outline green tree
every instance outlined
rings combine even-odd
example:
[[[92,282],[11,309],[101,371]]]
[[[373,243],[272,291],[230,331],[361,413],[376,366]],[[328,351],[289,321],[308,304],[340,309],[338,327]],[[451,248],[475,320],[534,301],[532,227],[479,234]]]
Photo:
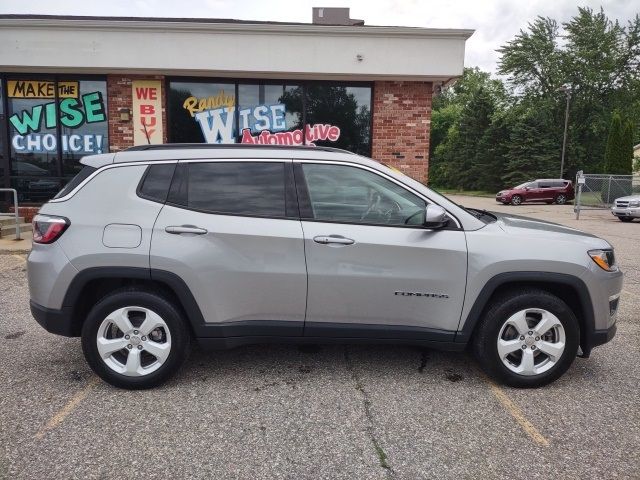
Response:
[[[630,174],[632,173],[634,156],[633,147],[634,149],[634,126],[632,121],[628,120],[625,124],[622,134],[624,156],[623,157],[623,166],[626,171]]]
[[[555,99],[553,114],[549,119],[555,127],[553,137],[558,139],[558,153],[561,148],[561,133],[564,116],[565,96],[556,92],[560,86],[569,83],[573,89],[570,110],[570,130],[568,140],[567,167],[571,174],[579,169],[596,172],[602,168],[610,115],[613,110],[618,109],[626,116],[640,119],[640,16],[636,16],[626,27],[610,20],[602,10],[595,12],[588,8],[579,8],[576,16],[560,26],[552,19],[539,17],[524,30],[499,50],[502,56],[499,65],[499,74],[506,75],[512,93],[518,102],[527,102],[534,106],[549,99]]]
[[[503,184],[511,186],[537,178],[554,178],[558,176],[560,164],[557,146],[557,140],[553,131],[553,112],[551,107],[535,108],[526,104],[521,104],[514,107],[508,114],[510,128],[506,144],[505,163],[502,176]]]
[[[561,25],[554,19],[538,17],[498,51],[501,55],[498,73],[505,77],[504,83],[477,69],[465,69],[463,76],[453,85],[434,98],[431,130],[430,183],[441,187],[491,190],[532,178],[558,175],[562,146],[566,96],[557,89],[565,84],[571,85],[571,97],[567,149],[565,163],[565,178],[571,178],[577,170],[595,173],[603,171],[605,154],[612,113],[617,110],[622,117],[635,120],[630,132],[625,133],[626,145],[639,142],[640,118],[640,15],[636,16],[625,25],[610,20],[603,11],[579,8],[575,16]]]
[[[615,112],[612,116],[605,152],[605,173],[612,174],[631,174],[632,148],[630,156],[627,147],[627,131],[632,131],[624,126],[619,112]],[[627,121],[624,125],[628,125]]]
[[[481,189],[492,188],[496,183],[496,167],[499,171],[502,162],[498,151],[501,135],[497,132],[502,128],[496,121],[504,110],[507,98],[502,82],[491,78],[489,74],[476,68],[465,70],[461,79],[453,86],[435,98],[432,117],[430,176],[431,185],[464,189]]]

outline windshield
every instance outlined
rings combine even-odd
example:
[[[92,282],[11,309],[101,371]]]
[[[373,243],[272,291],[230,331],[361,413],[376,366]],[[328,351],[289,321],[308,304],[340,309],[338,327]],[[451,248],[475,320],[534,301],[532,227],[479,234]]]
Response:
[[[523,189],[527,187],[531,182],[525,182],[513,188],[516,189]]]

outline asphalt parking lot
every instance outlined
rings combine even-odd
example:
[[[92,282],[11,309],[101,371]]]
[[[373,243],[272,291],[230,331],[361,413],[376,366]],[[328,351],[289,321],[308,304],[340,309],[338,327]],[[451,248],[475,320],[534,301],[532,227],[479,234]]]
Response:
[[[640,221],[624,224],[606,212],[587,212],[576,222],[571,206],[526,205],[518,207],[496,205],[492,199],[459,196],[455,200],[466,205],[521,214],[566,224],[602,236],[616,247],[618,261],[626,275],[618,321],[618,333],[612,342],[594,350],[590,359],[577,359],[567,374],[552,385],[536,390],[518,390],[494,385],[480,373],[468,354],[438,352],[403,346],[251,346],[224,352],[193,352],[183,370],[165,386],[151,391],[134,392],[118,390],[96,379],[82,357],[80,341],[47,334],[30,316],[24,254],[0,254],[0,478],[20,479],[203,478],[297,479],[538,478],[640,478]]]

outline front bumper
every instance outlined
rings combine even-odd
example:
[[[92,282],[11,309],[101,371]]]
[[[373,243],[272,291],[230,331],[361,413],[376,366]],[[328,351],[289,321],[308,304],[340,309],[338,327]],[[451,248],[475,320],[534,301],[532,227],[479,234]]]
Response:
[[[632,207],[634,208],[625,207],[627,208],[611,207],[611,212],[615,217],[621,217],[640,218],[640,208]]]
[[[581,346],[582,354],[578,356],[582,358],[589,358],[592,349],[596,347],[604,344],[612,340],[616,333],[617,327],[615,323],[608,328],[601,330],[595,330],[590,333],[584,340]]]
[[[75,337],[80,335],[78,326],[73,324],[72,319],[71,307],[64,307],[60,310],[56,309],[50,309],[42,306],[30,300],[30,307],[32,315],[39,325],[49,332],[55,334],[70,337]]]

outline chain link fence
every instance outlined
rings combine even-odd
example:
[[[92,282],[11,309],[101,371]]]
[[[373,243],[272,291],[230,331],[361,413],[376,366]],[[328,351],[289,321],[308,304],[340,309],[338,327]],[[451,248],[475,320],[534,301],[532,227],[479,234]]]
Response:
[[[635,183],[633,175],[584,174],[581,170],[576,174],[576,181],[577,189],[574,210],[576,214],[576,219],[579,219],[580,212],[586,210],[598,210],[609,209],[617,198],[640,192],[640,185]]]

